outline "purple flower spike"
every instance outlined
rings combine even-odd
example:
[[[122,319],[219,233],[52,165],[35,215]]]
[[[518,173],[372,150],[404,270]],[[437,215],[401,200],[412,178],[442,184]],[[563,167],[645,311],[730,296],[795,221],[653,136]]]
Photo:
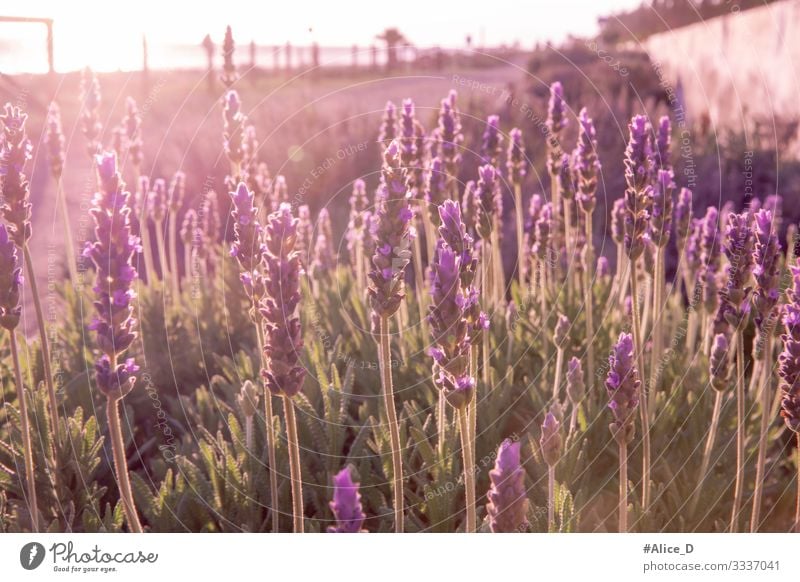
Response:
[[[496,221],[500,220],[502,216],[502,195],[497,172],[494,166],[487,164],[479,167],[479,178],[476,189],[476,198],[478,205],[477,234],[483,239],[488,240],[494,227]]]
[[[345,467],[333,477],[334,492],[330,507],[336,519],[336,526],[331,526],[327,528],[328,533],[360,533],[365,532],[362,528],[365,517],[363,512],[359,490],[359,484],[353,482],[349,466]]]
[[[513,186],[519,186],[523,181],[526,175],[526,162],[525,149],[522,131],[518,128],[513,128],[510,133],[510,139],[507,154],[507,160],[506,164],[508,180]]]
[[[484,132],[483,137],[481,153],[482,163],[497,167],[499,159],[502,154],[502,136],[499,129],[499,116],[495,115],[490,115],[487,119],[486,128]]]
[[[245,153],[242,147],[242,136],[247,120],[246,116],[241,112],[241,103],[238,94],[235,90],[231,90],[226,93],[224,100],[223,119],[224,126],[223,131],[223,142],[224,150],[230,162],[235,165],[241,164],[244,159]],[[237,179],[238,175],[231,178]]]
[[[491,486],[487,494],[488,501],[487,506],[490,528],[493,533],[505,533],[524,532],[528,525],[527,516],[529,502],[526,496],[525,482],[525,474],[520,463],[520,442],[506,439],[501,444],[498,450],[495,466],[489,474]]]
[[[547,260],[548,256],[548,249],[550,242],[550,238],[552,227],[552,203],[548,202],[543,207],[540,214],[539,219],[536,223],[535,228],[535,240],[531,249],[533,254],[541,261]]]
[[[638,378],[639,374],[635,366],[634,344],[631,334],[621,332],[617,344],[613,347],[609,360],[609,369],[606,381],[606,387],[610,398],[609,407],[612,411],[615,420],[609,427],[615,439],[619,442],[623,439],[629,443],[634,437],[634,412],[639,402],[639,392],[641,384]]]
[[[25,126],[28,117],[22,110],[7,103],[4,108],[5,112],[0,118],[2,129],[0,136],[0,192],[2,196],[0,203],[0,210],[9,227],[11,237],[21,249],[30,238],[32,233],[31,219],[30,185],[24,172],[25,166],[31,157],[31,143],[27,136]]]
[[[166,184],[163,179],[156,179],[153,184],[153,190],[149,193],[148,200],[148,210],[150,216],[156,224],[162,222],[166,214],[167,206],[167,199]]]
[[[397,125],[396,106],[390,101],[388,101],[385,106],[378,141],[386,148],[397,136]]]
[[[558,181],[561,193],[564,199],[569,200],[573,199],[576,193],[577,185],[576,175],[573,171],[572,165],[572,161],[569,155],[563,154],[560,161],[558,175]]]
[[[295,248],[298,220],[292,216],[291,205],[284,203],[268,217],[264,232],[265,253],[264,296],[261,301],[260,312],[263,318],[265,366],[261,373],[270,392],[276,395],[294,396],[302,390],[306,370],[300,363],[303,345],[300,321],[296,311],[300,298],[300,278],[302,271],[299,254]]]
[[[552,412],[548,412],[542,425],[541,432],[540,445],[545,462],[548,466],[552,467],[556,465],[561,457],[562,439],[560,432],[561,423]]]
[[[726,267],[727,282],[720,294],[720,304],[717,318],[719,327],[722,318],[736,329],[743,323],[748,312],[749,305],[747,301],[751,288],[746,286],[749,281],[753,264],[753,236],[750,228],[748,212],[738,214],[730,213],[723,241],[723,251],[729,261]]]
[[[652,154],[648,137],[651,130],[646,117],[642,115],[636,115],[631,120],[629,127],[629,140],[625,152],[624,164],[626,181],[629,189],[638,192],[644,188],[650,177],[652,166]]]
[[[95,242],[87,244],[84,255],[92,259],[97,271],[94,291],[97,297],[94,305],[98,315],[90,327],[97,333],[97,345],[104,354],[96,364],[96,386],[110,398],[122,398],[133,388],[137,368],[131,359],[122,364],[118,363],[120,357],[135,340],[137,320],[133,317],[135,294],[132,286],[138,274],[133,264],[134,255],[139,251],[139,239],[132,234],[129,203],[130,193],[125,190],[117,169],[115,153],[107,153],[96,156],[100,189],[95,195],[90,213],[95,221]]]
[[[720,333],[715,336],[709,360],[709,372],[711,385],[715,390],[724,391],[730,387],[730,372],[729,343],[725,334]]]
[[[800,267],[791,265],[792,285],[787,291],[788,300],[783,309],[783,322],[786,332],[782,335],[783,349],[778,359],[778,372],[781,382],[781,414],[787,427],[796,433],[800,433]]]
[[[692,215],[692,191],[686,188],[681,188],[675,208],[674,217],[676,241],[677,248],[681,251],[685,248],[686,243],[690,230]]]
[[[261,241],[262,228],[257,219],[258,212],[254,204],[254,195],[247,187],[245,183],[240,182],[235,192],[230,192],[233,204],[232,217],[234,224],[234,240],[231,247],[231,255],[236,258],[243,273],[248,273],[251,278],[260,280],[260,272],[263,262],[264,247]],[[261,296],[251,297],[257,303]]]
[[[583,399],[585,395],[585,386],[581,361],[576,357],[572,357],[568,363],[567,370],[567,387],[566,389],[569,399],[573,406],[577,406]]]
[[[759,335],[765,332],[765,324],[776,315],[775,310],[779,298],[781,245],[773,229],[772,213],[767,210],[760,210],[755,214],[754,229],[753,274],[756,281],[756,286],[753,296],[753,306],[755,310],[755,322]],[[761,356],[762,341],[755,341],[755,352],[757,357]]]
[[[0,223],[0,325],[4,328],[11,331],[18,326],[21,316],[20,294],[22,281],[21,270],[15,243],[11,240],[6,226]]]
[[[597,146],[596,131],[592,120],[588,115],[587,108],[583,108],[579,115],[579,121],[580,127],[578,141],[578,145],[575,156],[578,179],[578,189],[577,200],[582,210],[587,213],[593,213],[596,203],[595,197],[601,166],[597,154]]]
[[[672,173],[666,170],[658,170],[655,187],[653,191],[653,203],[651,219],[651,238],[656,246],[664,248],[669,240],[671,231],[673,215],[673,194],[675,187],[672,177]]]
[[[404,275],[411,256],[410,246],[411,242],[409,230],[410,222],[413,215],[409,205],[410,194],[406,186],[406,172],[399,166],[399,146],[394,140],[385,151],[381,187],[384,192],[379,201],[377,216],[372,235],[376,249],[372,259],[374,269],[368,274],[371,282],[368,291],[369,301],[375,317],[388,318],[397,311],[404,296]]]
[[[436,138],[433,145],[436,151],[431,154],[442,158],[447,176],[453,177],[457,176],[461,160],[460,148],[463,138],[459,116],[455,103],[455,92],[451,92],[450,97],[441,101]]]
[[[546,126],[551,134],[559,134],[566,126],[568,122],[565,113],[566,108],[563,97],[563,88],[561,83],[557,81],[550,85],[550,97],[548,105],[548,114],[546,122]]]

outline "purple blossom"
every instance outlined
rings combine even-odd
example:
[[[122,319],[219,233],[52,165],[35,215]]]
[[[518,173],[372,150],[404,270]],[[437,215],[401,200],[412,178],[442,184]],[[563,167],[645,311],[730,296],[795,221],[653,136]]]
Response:
[[[94,305],[98,315],[90,327],[97,333],[97,343],[103,355],[96,365],[96,379],[98,388],[111,398],[123,398],[133,387],[137,368],[130,358],[123,364],[118,364],[119,358],[130,346],[136,337],[137,321],[133,315],[136,294],[131,286],[138,275],[132,261],[139,248],[139,240],[131,231],[129,200],[131,194],[125,190],[116,166],[115,153],[105,153],[96,157],[100,189],[93,198],[93,206],[90,211],[95,223],[95,242],[87,244],[84,255],[92,259],[97,269],[94,291],[97,297]]]
[[[502,218],[502,195],[497,172],[494,166],[487,164],[479,167],[479,179],[476,188],[476,199],[478,203],[477,234],[483,239],[488,240],[492,231],[495,227],[496,223]]]
[[[720,333],[715,336],[712,347],[709,359],[709,373],[711,386],[716,390],[721,391],[726,390],[730,385],[730,374],[729,343],[726,334]]]
[[[629,140],[625,152],[625,175],[628,189],[637,193],[644,189],[650,177],[652,166],[652,154],[648,137],[651,130],[646,117],[642,115],[636,115],[631,120],[629,127]]]
[[[525,149],[522,131],[518,128],[513,128],[510,133],[510,137],[507,155],[507,160],[506,164],[508,180],[513,186],[518,186],[523,182],[526,175],[526,162]]]
[[[0,326],[12,332],[18,326],[21,316],[20,298],[22,281],[21,268],[15,243],[11,240],[6,226],[0,223]]]
[[[781,245],[773,229],[772,213],[767,210],[760,210],[755,213],[754,228],[753,273],[756,283],[752,301],[755,312],[755,321],[759,334],[763,332],[765,324],[775,313],[775,308],[779,298]],[[761,343],[758,340],[755,344],[757,351]]]
[[[349,466],[345,467],[333,477],[334,492],[330,507],[336,519],[336,526],[331,526],[326,530],[330,533],[360,533],[364,531],[362,528],[365,517],[363,512],[359,490],[359,484],[353,482]]]
[[[242,148],[242,135],[247,119],[241,110],[241,103],[238,94],[235,90],[229,90],[224,97],[223,120],[223,147],[227,157],[232,164],[239,166],[244,159],[244,152]],[[241,176],[232,176],[233,179],[239,179]]]
[[[581,361],[576,357],[572,357],[569,361],[567,367],[567,380],[566,391],[570,401],[573,406],[577,406],[583,399],[585,395],[585,386]]]
[[[577,199],[582,210],[587,213],[593,213],[596,203],[596,192],[601,166],[597,154],[597,146],[596,131],[592,120],[588,115],[587,109],[585,107],[580,110],[579,119],[580,129],[575,157],[578,180],[578,189]]]
[[[399,146],[394,140],[384,152],[381,188],[385,191],[380,200],[372,234],[375,240],[376,250],[372,258],[373,270],[368,274],[371,282],[368,291],[369,301],[375,317],[388,318],[396,312],[404,296],[404,274],[411,257],[410,246],[411,242],[409,228],[412,215],[409,206],[410,193],[406,186],[406,173],[401,167],[399,161]]]
[[[264,245],[261,241],[262,228],[258,221],[258,211],[254,204],[254,194],[249,190],[244,182],[240,182],[235,192],[230,192],[232,200],[232,217],[234,224],[234,240],[231,246],[231,255],[236,258],[243,273],[247,273],[248,277],[258,279],[263,262]],[[260,297],[250,297],[257,303]],[[250,290],[254,287],[250,285]]]
[[[573,171],[570,156],[566,154],[562,154],[558,168],[558,181],[561,194],[565,200],[570,200],[574,198],[576,193],[577,185],[576,175]]]
[[[609,359],[609,369],[606,381],[607,392],[610,398],[609,407],[612,411],[615,421],[609,426],[615,439],[619,441],[624,438],[626,442],[631,442],[634,432],[634,412],[639,403],[639,392],[641,384],[635,364],[634,343],[631,335],[627,333],[621,333],[617,343],[612,349]]]
[[[0,210],[8,224],[11,237],[17,246],[22,248],[30,238],[32,233],[31,219],[30,184],[24,172],[24,168],[31,156],[32,147],[26,133],[25,125],[28,117],[22,110],[7,103],[4,108],[5,112],[0,118],[2,129],[0,136],[0,190],[1,195]]]
[[[434,146],[435,150],[434,157],[440,157],[444,164],[445,173],[450,177],[454,177],[458,175],[461,158],[460,149],[463,138],[459,116],[456,106],[456,91],[451,91],[449,97],[442,100],[439,115]]]
[[[548,202],[542,208],[539,218],[535,226],[535,239],[531,249],[533,254],[541,261],[546,261],[547,259],[552,227],[552,203]]]
[[[486,128],[483,134],[481,153],[481,160],[483,164],[488,164],[497,168],[502,151],[502,136],[499,129],[499,116],[495,115],[491,115],[487,117]]]
[[[753,247],[754,241],[749,222],[749,216],[747,212],[739,214],[731,213],[728,218],[723,245],[723,251],[729,261],[726,267],[727,283],[720,295],[721,299],[720,310],[729,324],[736,329],[742,324],[749,309],[747,301],[751,288],[746,286],[749,281],[753,265]]]
[[[562,149],[559,142],[560,134],[567,124],[566,111],[566,107],[563,98],[563,89],[560,82],[554,82],[550,87],[550,97],[548,105],[548,113],[546,121],[547,135],[547,142],[549,154],[548,165],[548,169],[551,176],[557,176],[560,168]]]
[[[391,101],[387,101],[384,110],[378,140],[382,147],[387,147],[397,136],[397,125],[396,106]]]
[[[525,479],[525,474],[520,462],[520,442],[506,439],[501,444],[498,450],[495,466],[489,474],[491,486],[487,494],[488,501],[487,506],[490,528],[493,533],[507,533],[522,532],[528,526],[527,515],[529,502],[526,496]]]
[[[282,204],[277,211],[269,215],[264,232],[265,258],[264,281],[265,292],[259,308],[263,319],[265,365],[261,373],[270,392],[276,395],[294,396],[301,391],[305,375],[305,369],[300,363],[303,346],[300,320],[296,312],[300,297],[300,278],[302,271],[299,254],[295,249],[298,220],[292,216],[290,204]]]
[[[542,451],[542,454],[546,464],[551,467],[555,466],[558,462],[561,456],[562,440],[560,433],[561,424],[552,412],[548,412],[542,425],[541,430],[540,446]]]
[[[781,415],[787,427],[795,433],[800,433],[800,267],[794,265],[789,267],[792,275],[792,285],[787,291],[788,301],[783,308],[783,321],[785,332],[782,336],[783,350],[778,358],[778,374],[780,378],[781,400]]]

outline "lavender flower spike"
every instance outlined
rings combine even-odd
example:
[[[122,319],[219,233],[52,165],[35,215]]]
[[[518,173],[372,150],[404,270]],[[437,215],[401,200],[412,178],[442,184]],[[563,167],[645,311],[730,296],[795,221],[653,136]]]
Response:
[[[617,343],[613,348],[609,360],[609,369],[606,384],[607,391],[610,398],[609,407],[612,411],[615,420],[609,427],[615,439],[619,442],[624,439],[624,442],[629,443],[634,437],[634,412],[639,402],[639,392],[641,384],[635,364],[633,337],[627,333],[621,333]]]
[[[0,224],[0,325],[5,329],[13,332],[20,322],[21,314],[20,296],[22,281],[21,269],[16,246],[9,236],[7,228],[4,224]]]
[[[658,170],[655,187],[653,191],[653,204],[651,220],[651,237],[655,245],[662,248],[666,246],[669,240],[671,231],[673,215],[673,194],[675,187],[671,172],[664,170]]]
[[[362,528],[365,517],[362,507],[360,494],[358,488],[359,484],[353,482],[350,467],[346,467],[333,477],[334,490],[333,499],[330,503],[330,507],[336,519],[336,526],[331,526],[326,530],[330,533],[360,533],[365,532]]]
[[[560,428],[561,424],[552,412],[548,412],[542,425],[540,442],[543,458],[548,466],[552,467],[556,465],[561,457],[562,444],[562,438],[560,434]]]
[[[487,119],[486,128],[483,135],[483,139],[481,153],[482,162],[497,167],[499,159],[502,154],[502,136],[499,129],[499,116],[495,115],[490,115]]]
[[[785,332],[782,336],[783,350],[778,359],[778,372],[781,382],[781,415],[787,427],[795,433],[800,433],[800,267],[791,265],[792,284],[787,291],[788,301],[784,306],[783,321]]]
[[[572,357],[568,363],[567,370],[567,387],[566,389],[569,399],[573,406],[577,406],[583,399],[585,395],[585,386],[581,361],[576,357]]]
[[[510,137],[507,155],[507,160],[506,164],[508,180],[513,186],[518,186],[524,181],[526,174],[526,162],[525,149],[522,131],[518,128],[513,128],[510,133]]]
[[[780,269],[779,260],[781,248],[778,238],[773,229],[772,212],[762,209],[755,214],[754,231],[753,274],[756,281],[756,286],[752,299],[755,312],[755,323],[760,335],[764,331],[765,324],[774,314],[779,297],[780,275]],[[759,348],[763,342],[757,341],[755,345],[757,354],[760,355]]]
[[[9,225],[11,237],[20,249],[27,243],[32,233],[31,221],[30,186],[24,171],[25,166],[31,158],[32,147],[26,133],[25,126],[28,117],[22,110],[7,103],[4,114],[0,116],[2,131],[0,135],[0,175],[2,179],[0,189],[2,196],[0,207],[3,216]]]
[[[637,191],[641,191],[648,182],[652,167],[652,154],[648,138],[650,127],[645,116],[636,114],[631,120],[629,127],[629,140],[625,152],[624,164],[626,181],[629,189]]]
[[[527,498],[524,480],[525,474],[520,463],[520,442],[507,439],[500,444],[494,469],[489,474],[491,486],[487,494],[489,502],[487,506],[490,528],[493,533],[505,533],[522,532],[528,526],[527,515],[529,502]]]
[[[284,202],[275,213],[269,214],[264,236],[264,255],[265,263],[264,294],[260,307],[265,335],[264,350],[266,364],[262,372],[267,387],[272,394],[293,397],[301,391],[305,376],[305,369],[300,363],[303,344],[300,321],[296,311],[300,298],[299,284],[302,271],[299,254],[295,249],[297,219],[292,216],[291,206]]]
[[[240,182],[235,192],[230,192],[233,204],[232,217],[234,221],[234,240],[231,246],[230,255],[237,259],[242,271],[242,279],[245,284],[245,288],[253,301],[254,305],[258,302],[261,296],[260,287],[261,282],[259,273],[263,264],[264,245],[261,241],[262,228],[257,219],[258,211],[254,204],[254,194],[249,190],[244,182]],[[260,283],[257,288],[254,283]]]
[[[479,167],[479,180],[477,186],[476,197],[478,204],[477,232],[481,238],[488,240],[494,227],[496,220],[499,220],[502,215],[502,194],[498,178],[497,172],[494,166],[487,164]]]
[[[382,172],[383,183],[381,187],[386,195],[381,196],[376,225],[373,234],[376,246],[372,261],[374,267],[368,276],[371,282],[368,291],[371,306],[375,315],[382,318],[388,318],[396,312],[404,296],[404,274],[411,257],[410,246],[409,224],[413,215],[409,205],[409,193],[406,187],[405,174],[399,163],[399,146],[394,140],[385,151]]]
[[[580,126],[578,146],[575,154],[576,170],[578,177],[578,189],[577,200],[582,210],[587,213],[593,213],[596,202],[595,197],[601,166],[597,154],[597,145],[596,132],[593,121],[588,115],[585,106],[579,114],[579,120]]]
[[[715,390],[720,391],[727,390],[730,386],[731,372],[730,374],[729,343],[725,334],[720,333],[715,336],[712,347],[709,360],[709,372],[711,385]]]
[[[723,242],[723,251],[728,259],[726,270],[728,280],[724,289],[720,294],[723,301],[719,309],[722,311],[727,322],[736,329],[742,324],[748,312],[746,302],[750,292],[750,287],[745,287],[749,281],[753,264],[753,239],[747,212],[729,215]]]

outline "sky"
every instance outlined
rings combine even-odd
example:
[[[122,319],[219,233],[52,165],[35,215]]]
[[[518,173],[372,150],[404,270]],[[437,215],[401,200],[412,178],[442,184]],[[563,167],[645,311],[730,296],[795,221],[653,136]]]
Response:
[[[54,18],[56,69],[62,71],[91,66],[99,71],[140,67],[142,35],[146,35],[155,56],[159,45],[178,44],[197,45],[208,32],[215,41],[220,41],[226,25],[230,24],[239,44],[282,45],[289,41],[294,45],[348,46],[357,45],[368,46],[374,42],[374,36],[387,27],[396,27],[416,46],[464,47],[466,35],[471,35],[474,45],[494,46],[519,42],[524,46],[532,46],[539,41],[560,42],[570,35],[585,36],[597,32],[597,17],[639,6],[641,0],[498,0],[485,1],[407,0],[389,3],[359,0],[264,0],[257,2],[242,0],[191,2],[172,0],[129,0],[123,3],[104,0],[4,0],[0,15],[47,17]],[[44,47],[44,28],[36,25],[0,23],[0,70],[28,68],[40,70],[46,66]]]

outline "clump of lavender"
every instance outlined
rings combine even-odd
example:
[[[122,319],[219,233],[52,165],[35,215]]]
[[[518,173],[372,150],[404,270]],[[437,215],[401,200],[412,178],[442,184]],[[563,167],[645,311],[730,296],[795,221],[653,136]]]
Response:
[[[34,459],[31,438],[26,391],[23,383],[16,336],[16,329],[20,323],[22,309],[20,303],[22,279],[21,269],[15,243],[10,239],[7,227],[0,223],[0,325],[9,332],[9,337],[15,376],[16,390],[21,422],[20,430],[22,434],[27,503],[31,519],[31,529],[35,532],[39,532],[39,522],[38,501],[35,483]]]
[[[780,379],[781,401],[781,415],[788,429],[794,432],[797,436],[798,455],[800,455],[800,267],[792,265],[790,269],[792,276],[792,284],[787,291],[788,300],[783,309],[783,321],[785,332],[782,336],[783,350],[778,358],[778,374]],[[798,486],[795,520],[795,531],[800,532],[800,463],[798,463]]]
[[[394,140],[385,151],[376,222],[372,234],[375,241],[375,251],[372,259],[373,267],[369,274],[370,284],[368,290],[368,296],[372,313],[372,333],[378,336],[380,367],[384,400],[390,431],[393,466],[393,480],[395,527],[398,533],[403,531],[404,512],[403,483],[399,428],[395,411],[391,369],[391,356],[389,338],[389,318],[396,313],[404,296],[404,274],[410,258],[409,226],[413,215],[409,206],[410,194],[406,186],[406,176],[399,162],[399,145]]]
[[[220,79],[227,89],[237,80],[236,68],[233,62],[233,57],[235,46],[231,27],[227,26],[222,46],[223,66],[222,72]]]
[[[549,531],[554,531],[555,521],[555,467],[560,459],[563,445],[562,438],[560,433],[561,423],[552,412],[548,412],[542,425],[540,443],[543,458],[548,467],[548,527]]]
[[[634,423],[634,414],[641,398],[641,384],[635,361],[635,347],[632,336],[626,333],[621,333],[617,343],[613,348],[609,360],[609,369],[606,381],[606,388],[610,398],[609,407],[612,411],[614,420],[609,426],[611,432],[619,447],[620,474],[619,519],[619,532],[627,532],[627,458],[628,444],[633,440],[635,428]]]
[[[523,532],[528,525],[527,516],[529,502],[526,496],[525,479],[525,474],[520,462],[520,442],[505,439],[498,449],[495,467],[489,474],[491,486],[487,494],[487,510],[490,528],[493,533],[504,533]]]
[[[87,152],[91,157],[100,152],[101,147],[101,142],[102,124],[100,121],[99,111],[101,99],[99,82],[91,69],[85,68],[82,73],[80,92],[81,107],[80,116],[80,122],[81,130],[87,141]]]
[[[336,520],[336,525],[327,527],[328,533],[360,533],[365,532],[362,528],[365,517],[362,507],[358,483],[353,482],[350,467],[346,467],[333,477],[334,490],[333,499],[329,504]]]
[[[136,295],[132,285],[138,275],[132,261],[139,246],[139,239],[132,233],[129,203],[130,193],[125,190],[118,171],[115,153],[98,155],[96,160],[100,187],[93,200],[93,207],[90,212],[95,223],[95,242],[87,244],[85,254],[94,262],[97,271],[94,291],[97,297],[94,304],[98,314],[89,328],[96,332],[98,346],[102,354],[95,365],[96,386],[107,398],[107,412],[117,479],[124,510],[130,530],[138,533],[142,531],[132,496],[119,417],[119,402],[133,389],[138,369],[132,357],[121,363],[120,359],[135,340],[137,321],[134,316],[134,304]]]
[[[264,292],[259,309],[262,319],[264,364],[261,374],[270,393],[282,397],[283,401],[289,451],[292,489],[294,532],[303,532],[303,513],[302,482],[298,438],[293,399],[302,389],[306,371],[300,360],[303,349],[303,343],[300,320],[297,314],[297,307],[300,300],[300,279],[302,270],[299,253],[295,249],[297,230],[297,218],[293,217],[290,204],[282,204],[277,211],[269,215],[263,236],[264,276]]]
[[[486,128],[483,134],[481,150],[481,159],[483,164],[488,164],[497,168],[502,154],[502,137],[499,127],[499,116],[495,115],[491,115],[487,117]]]

